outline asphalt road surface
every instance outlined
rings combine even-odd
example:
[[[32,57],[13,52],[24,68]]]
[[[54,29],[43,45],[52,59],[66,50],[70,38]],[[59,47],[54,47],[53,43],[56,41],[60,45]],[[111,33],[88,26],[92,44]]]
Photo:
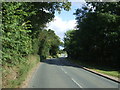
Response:
[[[90,72],[83,69],[79,67],[78,66],[71,63],[67,60],[63,59],[65,58],[62,58],[58,59],[50,59],[46,60],[40,64],[39,68],[37,70],[34,74],[32,78],[29,83],[28,87],[31,88],[118,88],[118,83],[105,78]]]

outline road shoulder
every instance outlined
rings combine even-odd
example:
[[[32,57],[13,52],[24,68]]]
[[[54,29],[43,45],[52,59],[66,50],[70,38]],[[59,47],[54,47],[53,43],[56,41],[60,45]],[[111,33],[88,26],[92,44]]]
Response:
[[[34,73],[36,72],[40,65],[40,61],[38,64],[29,71],[27,77],[23,83],[21,84],[20,88],[28,88],[29,81],[30,81]]]
[[[120,83],[120,77],[117,78],[112,76],[107,75],[96,71],[85,67],[82,67],[83,69],[93,73],[103,77],[109,79],[118,83]]]
[[[98,75],[103,77],[109,79],[118,83],[120,83],[120,73],[118,73],[119,75],[118,79],[117,77],[115,77],[105,74],[99,72],[89,68],[87,68],[79,64],[72,61],[73,60],[68,60],[72,63],[77,64],[77,66],[81,67],[79,68],[83,68],[83,69]]]

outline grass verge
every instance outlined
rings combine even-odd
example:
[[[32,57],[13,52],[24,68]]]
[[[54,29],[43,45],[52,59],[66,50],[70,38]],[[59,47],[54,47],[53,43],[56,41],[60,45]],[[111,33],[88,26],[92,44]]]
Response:
[[[2,88],[19,88],[19,87],[23,82],[26,78],[28,74],[29,71],[36,65],[37,65],[38,62],[39,64],[40,59],[39,55],[30,55],[25,58],[27,58],[26,62],[18,64],[18,65],[11,67],[5,66],[3,67],[2,80]]]
[[[117,78],[120,77],[120,75],[119,70],[111,67],[107,67],[99,65],[97,65],[93,63],[88,63],[78,60],[68,59],[71,61],[76,64],[80,65],[87,68],[91,70],[93,70],[100,73],[110,76]]]
[[[93,69],[94,70],[100,73],[101,73],[111,76],[118,78],[119,76],[119,72],[117,71],[105,71],[105,70]]]

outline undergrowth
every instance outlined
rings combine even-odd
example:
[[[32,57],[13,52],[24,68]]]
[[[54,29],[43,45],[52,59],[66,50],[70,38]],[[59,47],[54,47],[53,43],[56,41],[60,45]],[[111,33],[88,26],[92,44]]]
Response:
[[[18,88],[20,86],[27,76],[29,71],[34,67],[35,67],[36,64],[39,63],[40,59],[38,55],[30,55],[26,58],[29,59],[27,61],[23,63],[19,63],[18,65],[12,67],[4,66],[3,66],[2,81],[2,87],[5,88]]]

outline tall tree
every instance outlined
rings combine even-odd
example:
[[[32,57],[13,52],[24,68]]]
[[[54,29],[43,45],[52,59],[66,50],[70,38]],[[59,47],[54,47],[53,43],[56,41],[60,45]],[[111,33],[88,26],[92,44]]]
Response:
[[[42,45],[42,44],[39,37],[42,37],[40,36],[39,36],[45,26],[45,24],[51,21],[54,17],[54,15],[55,11],[59,11],[59,13],[62,9],[69,10],[70,8],[70,4],[69,2],[63,3],[65,2],[38,2],[40,3],[34,2],[3,2],[2,5],[2,17],[3,15],[2,22],[2,46],[3,46],[2,50],[3,58],[2,56],[3,62],[4,64],[15,65],[20,62],[25,62],[24,57],[28,55],[29,54],[34,53],[38,53],[39,49]]]
[[[93,3],[89,2],[85,7],[84,5],[81,9],[77,9],[76,11],[77,12],[73,14],[76,15],[77,25],[77,27],[76,34],[71,34],[73,33],[69,34],[74,36],[68,38],[71,38],[64,42],[66,43],[68,42],[72,42],[67,44],[66,47],[70,49],[71,49],[72,54],[69,56],[72,56],[74,59],[75,57],[73,56],[77,56],[84,58],[82,59],[96,62],[103,64],[103,60],[104,62],[104,64],[113,64],[111,65],[117,64],[117,63],[119,59],[120,58],[118,54],[120,51],[119,47],[120,39],[120,27],[119,22],[120,24],[120,18],[119,13],[120,3],[118,2],[115,3],[109,2],[100,3],[94,2]],[[72,45],[72,46],[75,46],[71,48],[68,47]],[[77,46],[78,49],[76,49],[76,44]],[[77,42],[75,43],[71,43],[73,42]],[[76,37],[76,39],[73,38]],[[73,40],[75,41],[72,41]]]

